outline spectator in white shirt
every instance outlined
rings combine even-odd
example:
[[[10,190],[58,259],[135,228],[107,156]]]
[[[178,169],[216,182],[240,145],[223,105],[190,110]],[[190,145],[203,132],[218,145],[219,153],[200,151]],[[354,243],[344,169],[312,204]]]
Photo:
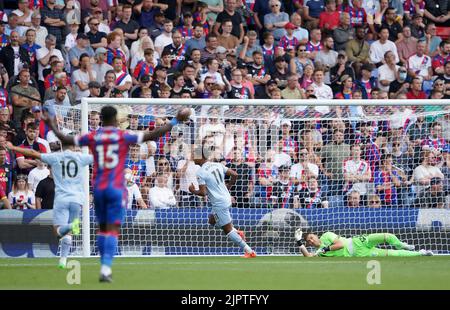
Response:
[[[40,181],[46,178],[49,174],[50,173],[48,168],[46,164],[41,161],[37,159],[36,158],[37,165],[36,167],[32,169],[28,175],[28,183],[31,190],[35,193],[38,185]]]
[[[132,169],[126,168],[124,171],[126,184],[128,195],[127,209],[132,209],[134,200],[136,203],[136,207],[140,209],[147,209],[147,206],[142,197],[142,195],[138,186],[135,182],[133,174],[131,170]]]
[[[378,76],[379,88],[384,91],[388,92],[389,90],[389,86],[391,82],[397,79],[398,75],[398,69],[400,68],[396,63],[395,56],[393,52],[391,51],[387,51],[384,56],[385,64],[379,67],[378,72]]]
[[[49,61],[51,56],[53,55],[57,56],[59,61],[64,62],[64,59],[60,50],[56,48],[56,38],[53,34],[48,34],[45,40],[45,45],[38,49],[36,53],[36,57],[38,61],[38,72],[39,80],[43,82],[44,81],[43,72],[44,69],[50,68],[50,64]]]
[[[298,185],[298,190],[300,190],[307,187],[307,182],[310,177],[319,178],[319,167],[315,164],[310,162],[309,151],[305,148],[301,149],[299,154],[300,158],[299,159],[299,163],[295,164],[291,167],[290,174],[290,178],[294,185]]]
[[[333,99],[333,92],[330,86],[326,85],[324,82],[324,70],[321,68],[316,68],[314,72],[313,79],[314,82],[311,84],[314,90],[314,94],[317,98],[318,99]],[[330,110],[328,106],[320,106],[322,107],[317,106],[315,109],[321,113],[325,114],[330,112]]]
[[[344,191],[350,192],[352,191],[356,191],[362,196],[366,195],[367,191],[367,182],[371,180],[372,175],[371,171],[370,166],[366,161],[361,159],[361,146],[358,144],[353,144],[351,147],[351,158],[345,161],[343,166],[344,174],[344,178],[346,183],[344,186]]]
[[[439,178],[444,179],[444,176],[440,169],[435,164],[436,160],[436,156],[433,150],[423,150],[423,160],[422,164],[415,168],[413,174],[414,183],[416,184],[416,191],[418,195],[425,191],[430,185],[431,178]]]
[[[160,56],[165,46],[167,46],[173,43],[172,37],[173,23],[171,20],[166,19],[164,22],[164,26],[163,31],[159,36],[155,38],[155,40],[154,44],[155,50],[158,54]]]
[[[370,61],[375,64],[379,67],[384,63],[385,53],[390,50],[395,56],[395,63],[399,63],[399,58],[396,45],[393,41],[388,40],[389,34],[389,29],[385,27],[382,27],[379,33],[379,40],[375,41],[371,46],[369,51]]]
[[[162,173],[157,175],[156,182],[156,186],[150,189],[149,194],[149,200],[151,208],[169,209],[176,206],[176,200],[173,192],[167,185],[167,180],[168,182],[167,176]]]

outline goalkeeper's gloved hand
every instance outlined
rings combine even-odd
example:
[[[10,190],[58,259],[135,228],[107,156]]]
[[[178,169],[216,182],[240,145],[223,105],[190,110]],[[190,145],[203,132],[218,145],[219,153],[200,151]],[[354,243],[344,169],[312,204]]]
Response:
[[[317,251],[315,255],[318,255],[323,254],[329,251],[331,251],[330,246],[326,246],[326,247],[321,248]]]
[[[294,235],[295,237],[296,242],[298,246],[304,245],[303,238],[302,240],[303,233],[301,229],[300,228],[296,230]]]

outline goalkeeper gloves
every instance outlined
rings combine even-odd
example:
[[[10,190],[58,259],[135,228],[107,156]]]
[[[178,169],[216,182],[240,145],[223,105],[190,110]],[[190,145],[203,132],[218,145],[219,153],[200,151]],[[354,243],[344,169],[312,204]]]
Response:
[[[330,246],[325,246],[327,247],[324,247],[318,250],[315,255],[318,255],[323,254],[329,251],[331,251]]]
[[[302,240],[303,233],[301,229],[300,228],[296,230],[294,235],[296,242],[297,245],[299,246],[304,245],[303,238]]]

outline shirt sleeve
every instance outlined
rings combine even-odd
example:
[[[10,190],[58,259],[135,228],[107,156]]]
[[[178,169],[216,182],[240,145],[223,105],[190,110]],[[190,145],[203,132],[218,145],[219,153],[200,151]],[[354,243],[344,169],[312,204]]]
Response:
[[[82,166],[87,166],[93,163],[93,156],[88,154],[81,154],[80,157],[80,162]]]
[[[322,241],[321,248],[326,247],[332,245],[335,240],[339,238],[338,237],[335,233],[331,232],[327,232],[323,234],[320,239]]]
[[[74,144],[77,146],[88,146],[90,144],[91,140],[91,134],[86,134],[81,136],[77,135],[74,138]]]
[[[135,143],[139,144],[143,142],[144,133],[140,131],[138,132],[125,131],[123,135],[125,141],[129,144],[135,144]]]
[[[200,169],[197,173],[197,180],[199,185],[206,185],[206,184],[203,174],[201,170]]]

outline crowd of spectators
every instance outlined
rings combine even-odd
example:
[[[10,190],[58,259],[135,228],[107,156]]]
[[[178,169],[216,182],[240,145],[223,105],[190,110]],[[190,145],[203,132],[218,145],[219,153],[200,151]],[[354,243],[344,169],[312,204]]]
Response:
[[[426,107],[335,106],[331,107],[315,105],[316,99],[450,99],[450,0],[202,0],[4,0],[0,5],[0,208],[51,208],[54,186],[50,170],[42,163],[11,152],[6,148],[7,142],[43,152],[60,150],[60,142],[40,119],[43,110],[58,106],[62,108],[58,121],[66,132],[77,132],[80,126],[70,108],[78,105],[82,97],[131,98],[285,99],[309,99],[310,105],[268,109],[245,106],[224,107],[220,109],[203,106],[194,109],[195,117],[191,123],[151,143],[130,148],[126,178],[129,189],[129,207],[147,208],[198,207],[206,203],[188,192],[189,185],[196,182],[195,173],[198,168],[193,161],[193,137],[210,138],[220,151],[220,159],[239,172],[238,183],[231,189],[234,205],[242,207],[272,206],[289,208],[410,206],[442,208],[449,205],[446,197],[450,187],[450,109],[431,105]],[[163,108],[140,111],[130,109],[126,116],[127,127],[133,130],[153,129],[168,120]],[[93,111],[89,116],[90,131],[101,127],[100,115]]]

